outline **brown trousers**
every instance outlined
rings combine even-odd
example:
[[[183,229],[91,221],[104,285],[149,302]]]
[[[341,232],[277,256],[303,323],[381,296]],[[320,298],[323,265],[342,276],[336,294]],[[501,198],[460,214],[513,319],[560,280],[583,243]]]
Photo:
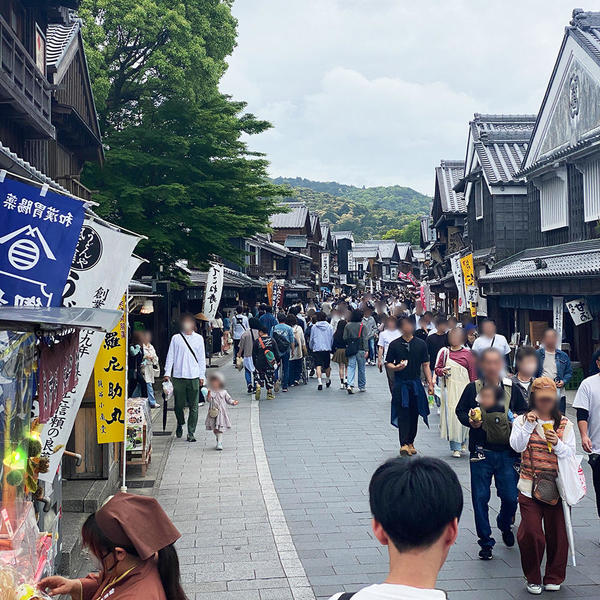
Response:
[[[520,506],[521,522],[518,530],[517,539],[521,555],[522,568],[528,583],[537,584],[560,584],[564,581],[568,559],[568,541],[562,504],[560,500],[556,506],[551,506],[519,494],[518,500]],[[547,554],[545,575],[542,583],[541,566],[545,550]]]

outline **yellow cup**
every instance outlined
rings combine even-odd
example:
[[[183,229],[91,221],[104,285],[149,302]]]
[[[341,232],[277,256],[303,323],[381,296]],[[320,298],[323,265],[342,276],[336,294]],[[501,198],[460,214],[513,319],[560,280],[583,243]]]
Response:
[[[551,423],[543,423],[542,426],[545,432],[546,431],[553,431],[553,424]],[[552,451],[552,444],[549,442],[547,442],[548,451],[551,453]]]

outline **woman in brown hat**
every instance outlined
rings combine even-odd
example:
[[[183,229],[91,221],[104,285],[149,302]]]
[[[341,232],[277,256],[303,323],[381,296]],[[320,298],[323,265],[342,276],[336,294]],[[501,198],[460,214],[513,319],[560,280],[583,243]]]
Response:
[[[57,576],[47,577],[40,582],[39,587],[48,591],[54,596],[65,594],[76,600],[187,600],[181,584],[178,557],[173,544],[181,536],[157,501],[153,498],[118,492],[100,510],[88,517],[82,528],[83,543],[101,563],[101,571],[97,574],[91,574],[84,578],[72,580]]]
[[[558,406],[559,399],[555,382],[549,377],[539,377],[532,382],[529,400],[529,412],[514,419],[509,445],[517,452],[521,453],[522,460],[518,485],[521,521],[517,536],[521,557],[522,568],[527,581],[527,591],[532,594],[540,594],[544,591],[558,591],[565,578],[568,555],[568,541],[563,509],[557,491],[546,483],[546,492],[542,494],[540,484],[534,484],[545,478],[551,482],[558,476],[558,457],[575,456],[576,441],[573,424],[560,413]],[[545,574],[542,580],[541,567],[545,552],[546,556]]]

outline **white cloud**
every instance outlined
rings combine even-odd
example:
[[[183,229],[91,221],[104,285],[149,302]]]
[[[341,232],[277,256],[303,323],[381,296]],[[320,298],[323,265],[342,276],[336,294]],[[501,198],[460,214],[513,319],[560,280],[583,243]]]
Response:
[[[429,0],[423,3],[406,0],[237,0],[233,10],[239,20],[239,42],[221,87],[237,99],[247,100],[251,111],[275,124],[273,130],[250,139],[251,148],[268,153],[272,175],[298,176],[360,185],[401,184],[431,193],[433,185],[433,169],[439,159],[464,157],[468,121],[474,112],[537,112],[561,42],[563,29],[569,21],[573,3],[562,0],[506,0],[486,4],[478,0]]]

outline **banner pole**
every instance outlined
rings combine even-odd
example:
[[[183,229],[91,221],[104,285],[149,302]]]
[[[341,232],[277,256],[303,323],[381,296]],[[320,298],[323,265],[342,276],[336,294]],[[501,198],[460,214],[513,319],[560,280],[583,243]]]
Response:
[[[129,320],[128,316],[129,296],[129,282],[127,282],[127,286],[125,294],[125,304],[124,309],[126,353],[125,356],[125,388],[124,393],[125,397],[124,408],[124,428],[122,452],[122,485],[120,491],[124,493],[127,493],[126,476],[127,463],[126,456],[127,424],[127,410],[128,388],[128,366],[129,332]]]

